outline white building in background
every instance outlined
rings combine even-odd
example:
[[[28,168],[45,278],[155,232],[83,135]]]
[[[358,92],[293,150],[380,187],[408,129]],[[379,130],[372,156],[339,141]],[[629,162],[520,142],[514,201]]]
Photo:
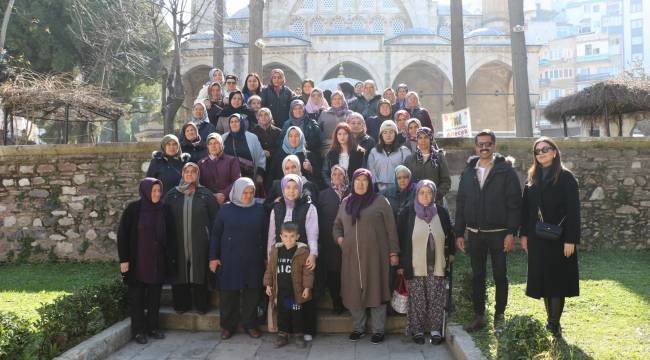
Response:
[[[440,129],[440,114],[451,110],[452,78],[449,6],[433,0],[266,0],[264,18],[263,80],[266,84],[271,68],[283,68],[291,88],[299,86],[301,79],[310,78],[318,82],[337,77],[342,65],[346,77],[362,80],[372,79],[377,83],[380,93],[386,86],[395,88],[398,83],[405,83],[420,94],[421,101],[430,111],[436,127]],[[472,111],[473,128],[492,128],[500,132],[513,133],[515,129],[513,88],[507,4],[507,0],[482,0],[483,14],[464,13],[466,70],[468,103]],[[212,9],[208,9],[206,18],[197,25],[198,32],[184,43],[182,66],[187,95],[187,109],[205,81],[212,62]],[[248,33],[249,8],[244,8],[225,19],[225,73],[237,75],[243,80],[247,73]],[[532,105],[536,105],[538,89],[538,53],[541,45],[528,42],[528,69]]]
[[[622,12],[623,14],[624,39],[625,57],[625,65],[628,70],[637,62],[641,62],[646,73],[650,73],[650,44],[645,44],[645,40],[650,40],[650,0],[624,0]]]

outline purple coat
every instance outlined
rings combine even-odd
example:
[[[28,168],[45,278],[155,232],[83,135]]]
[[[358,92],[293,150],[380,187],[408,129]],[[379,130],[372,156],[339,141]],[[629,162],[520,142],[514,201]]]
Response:
[[[222,193],[228,198],[233,183],[241,176],[239,162],[235,157],[222,153],[220,157],[216,159],[212,159],[208,156],[200,160],[198,164],[200,171],[200,184],[209,189],[213,194]]]

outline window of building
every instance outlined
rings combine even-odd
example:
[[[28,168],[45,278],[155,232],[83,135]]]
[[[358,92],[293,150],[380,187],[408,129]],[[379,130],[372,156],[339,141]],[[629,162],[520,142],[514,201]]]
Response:
[[[632,29],[639,28],[643,28],[643,19],[635,19],[630,21],[630,25]]]
[[[374,18],[372,22],[372,32],[376,34],[380,34],[384,33],[384,22],[383,18],[379,17],[375,18]]]
[[[579,30],[580,33],[587,33],[591,32],[591,23],[589,19],[584,19],[580,21]]]
[[[344,9],[352,9],[354,5],[354,0],[343,0],[342,3]]]
[[[299,18],[294,20],[293,21],[291,25],[291,32],[292,32],[300,37],[304,37],[305,33],[305,21]]]
[[[619,16],[620,14],[620,8],[619,3],[609,3],[608,2],[606,12],[607,10],[607,15],[614,16]]]
[[[643,10],[643,0],[630,0],[630,12],[633,13],[642,12]]]
[[[371,0],[361,0],[360,2],[361,8],[365,9],[369,9],[374,7],[374,5],[375,1]]]
[[[333,20],[332,25],[333,30],[338,31],[343,30],[345,26],[344,18],[338,17]]]
[[[404,31],[405,27],[404,23],[403,21],[399,19],[395,19],[392,23],[392,30],[394,35],[398,35],[402,33]]]
[[[351,25],[351,29],[358,31],[359,31],[364,29],[364,25],[361,19],[357,18],[356,18],[352,21]]]
[[[557,79],[558,77],[559,79],[559,70],[555,69],[553,71],[553,78]]]
[[[593,52],[592,45],[585,45],[584,48],[584,53],[586,56],[591,55],[592,55]]]
[[[571,69],[569,69],[569,77],[573,77],[573,70]]]
[[[321,34],[325,32],[325,28],[322,19],[318,18],[317,18],[312,21],[311,29],[311,33],[314,34]]]
[[[302,8],[305,9],[314,9],[315,5],[315,0],[302,0]]]
[[[643,37],[639,36],[635,36],[631,38],[631,44],[634,45],[643,44]]]
[[[594,13],[598,13],[600,10],[599,4],[595,4],[594,6],[593,4],[592,11]]]
[[[397,7],[394,1],[395,0],[383,0],[383,8],[388,9],[392,9]]]
[[[231,30],[229,33],[230,36],[232,41],[237,42],[241,42],[241,32],[238,30]]]
[[[322,0],[322,1],[321,5],[323,9],[333,9],[335,5],[335,0]]]
[[[643,54],[643,45],[642,43],[640,44],[632,45],[631,48],[631,53],[634,54]]]

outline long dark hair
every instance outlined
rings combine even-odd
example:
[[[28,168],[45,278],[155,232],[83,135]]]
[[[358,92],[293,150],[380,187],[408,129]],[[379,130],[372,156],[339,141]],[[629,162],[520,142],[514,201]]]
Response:
[[[337,124],[332,135],[332,144],[330,148],[330,152],[332,152],[340,154],[342,149],[340,143],[338,142],[337,135],[338,131],[342,129],[348,133],[348,139],[347,143],[348,147],[348,153],[351,153],[355,151],[357,147],[355,137],[352,133],[350,125],[344,122]]]
[[[262,88],[262,83],[260,78],[258,74],[256,73],[249,73],[246,77],[244,83],[244,85],[242,91],[244,93],[251,94],[260,95]],[[247,83],[247,82],[250,77],[253,77],[257,79],[258,83],[258,88],[257,90],[253,92],[252,90],[248,88]]]
[[[535,141],[532,148],[533,155],[533,159],[532,164],[528,170],[528,178],[527,180],[529,185],[534,185],[541,171],[542,167],[536,159],[535,153],[535,149],[538,144],[543,142],[548,144],[552,149],[556,151],[556,155],[550,167],[550,171],[553,177],[553,184],[557,183],[559,179],[561,171],[565,168],[561,160],[561,152],[555,141],[549,137],[543,136]]]

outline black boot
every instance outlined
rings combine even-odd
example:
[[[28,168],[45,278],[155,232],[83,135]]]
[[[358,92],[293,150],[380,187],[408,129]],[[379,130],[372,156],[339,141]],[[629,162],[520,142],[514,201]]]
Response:
[[[556,337],[561,337],[562,335],[560,320],[563,310],[565,301],[565,297],[557,297],[555,298],[551,298],[549,303],[550,305],[550,313],[549,322],[551,325],[551,333]]]
[[[547,297],[543,298],[547,316],[547,320],[546,327],[545,325],[546,330],[551,331],[552,326],[551,323],[551,319],[550,302],[550,298],[545,298]]]

